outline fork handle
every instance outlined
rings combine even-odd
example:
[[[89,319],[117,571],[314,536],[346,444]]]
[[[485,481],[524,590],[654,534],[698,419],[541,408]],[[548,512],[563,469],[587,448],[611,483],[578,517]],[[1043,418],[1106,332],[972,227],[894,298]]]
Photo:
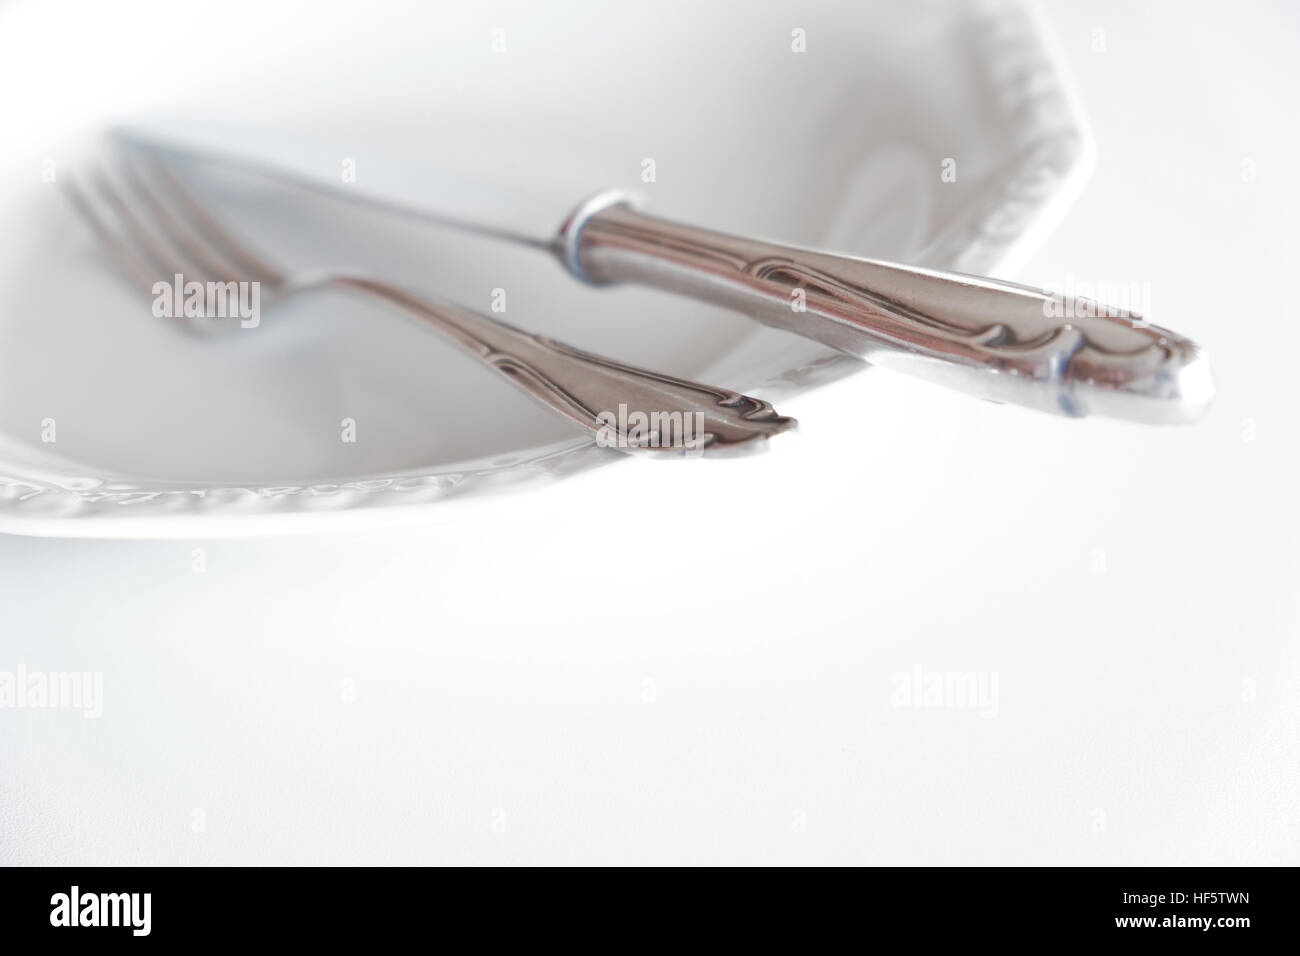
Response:
[[[921,376],[981,397],[1076,417],[1092,414],[1151,423],[1187,422],[1199,418],[1214,395],[1205,353],[1191,340],[1144,322],[1138,315],[1012,283],[828,253],[724,234],[651,216],[617,193],[582,206],[562,229],[557,247],[570,270],[590,283],[635,282],[718,304],[881,365]]]
[[[778,414],[768,402],[728,390],[621,363],[518,328],[457,305],[420,296],[387,283],[364,277],[331,275],[322,283],[381,299],[434,328],[511,381],[518,388],[591,433],[599,445],[632,452],[679,457],[736,455],[764,448],[769,437],[796,426],[795,420]]]

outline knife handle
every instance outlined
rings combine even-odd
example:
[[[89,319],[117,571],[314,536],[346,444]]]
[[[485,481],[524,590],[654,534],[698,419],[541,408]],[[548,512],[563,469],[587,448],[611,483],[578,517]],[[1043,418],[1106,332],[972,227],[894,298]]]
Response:
[[[1143,321],[1137,314],[1012,283],[828,253],[724,234],[657,218],[641,210],[624,194],[604,194],[581,206],[561,229],[556,248],[571,273],[591,283],[636,282],[744,312],[766,324],[801,335],[883,366],[914,374],[980,397],[1074,417],[1097,415],[1150,423],[1187,423],[1202,416],[1214,393],[1204,350],[1191,340]]]

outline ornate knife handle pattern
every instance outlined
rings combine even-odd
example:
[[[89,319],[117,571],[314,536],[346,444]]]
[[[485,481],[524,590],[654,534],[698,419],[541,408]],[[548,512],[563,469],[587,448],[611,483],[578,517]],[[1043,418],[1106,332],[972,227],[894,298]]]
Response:
[[[911,373],[993,401],[1009,402],[1069,416],[1098,415],[1151,423],[1190,422],[1202,416],[1214,393],[1205,353],[1193,341],[1146,323],[1136,314],[1012,283],[814,251],[722,234],[653,217],[634,207],[625,196],[611,194],[586,203],[562,228],[556,250],[573,273],[594,284],[632,281],[719,304],[883,366]]]

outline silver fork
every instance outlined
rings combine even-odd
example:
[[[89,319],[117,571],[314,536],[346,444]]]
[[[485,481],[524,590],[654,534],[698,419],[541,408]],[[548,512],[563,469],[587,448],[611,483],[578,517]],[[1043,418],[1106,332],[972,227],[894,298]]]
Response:
[[[766,438],[796,426],[796,420],[778,415],[769,403],[731,391],[624,364],[523,330],[449,302],[434,300],[367,276],[332,273],[292,276],[222,226],[178,176],[157,159],[108,140],[93,171],[63,180],[68,198],[130,280],[147,290],[181,275],[207,289],[209,283],[256,283],[261,302],[269,307],[303,291],[329,289],[379,300],[437,330],[534,398],[594,435],[600,445],[633,451],[681,455],[726,455],[766,447]],[[205,328],[239,319],[205,317],[199,320]]]

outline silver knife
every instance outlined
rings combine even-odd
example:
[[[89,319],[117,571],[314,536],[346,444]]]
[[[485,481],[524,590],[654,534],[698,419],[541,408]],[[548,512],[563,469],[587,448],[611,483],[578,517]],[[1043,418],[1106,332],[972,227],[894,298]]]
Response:
[[[554,256],[573,277],[592,285],[632,282],[717,304],[885,367],[912,374],[985,399],[1016,404],[1071,417],[1098,416],[1155,424],[1192,422],[1204,415],[1215,389],[1204,350],[1190,339],[1146,322],[1138,314],[1083,299],[990,278],[931,270],[727,234],[651,215],[639,198],[622,191],[601,192],[564,215],[543,212],[539,229],[519,228],[529,217],[515,196],[458,183],[434,206],[394,201],[378,194],[292,171],[288,166],[168,143],[144,133],[118,132],[123,141],[166,158],[232,166],[392,213],[536,248]]]

